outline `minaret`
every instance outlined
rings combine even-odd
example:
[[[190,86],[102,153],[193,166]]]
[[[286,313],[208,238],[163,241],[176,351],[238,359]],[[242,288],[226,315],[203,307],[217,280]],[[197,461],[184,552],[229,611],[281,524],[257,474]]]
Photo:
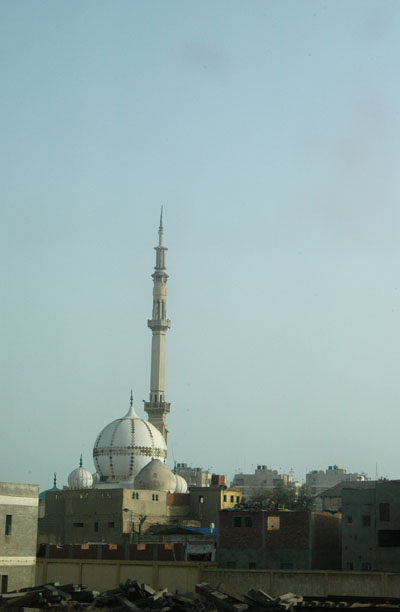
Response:
[[[170,404],[165,401],[165,352],[166,332],[170,326],[170,321],[166,316],[166,285],[168,277],[166,271],[165,258],[165,254],[167,250],[163,243],[163,222],[162,218],[163,210],[161,209],[159,232],[159,244],[155,247],[156,253],[156,261],[155,270],[152,275],[153,281],[153,304],[152,319],[148,320],[148,326],[152,331],[151,372],[149,401],[144,403],[144,408],[148,415],[150,421],[163,435],[166,442],[167,439],[167,431],[166,416],[170,409]]]

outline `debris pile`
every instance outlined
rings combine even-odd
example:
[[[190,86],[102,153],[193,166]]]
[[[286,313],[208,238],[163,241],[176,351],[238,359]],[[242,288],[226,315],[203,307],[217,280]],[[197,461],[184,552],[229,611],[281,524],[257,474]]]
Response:
[[[337,596],[301,596],[289,593],[274,598],[260,589],[250,589],[246,595],[235,592],[223,585],[214,587],[206,583],[196,584],[195,593],[184,594],[172,593],[166,589],[156,590],[149,586],[132,580],[128,580],[117,588],[100,593],[88,589],[83,585],[64,584],[52,583],[34,587],[30,587],[14,592],[0,595],[0,611],[5,612],[13,612],[26,609],[43,609],[50,608],[55,612],[95,611],[106,612],[278,612],[327,612],[327,608],[343,612],[343,608],[349,608],[351,612],[366,612],[365,608],[373,608],[373,612],[400,612],[400,598]]]

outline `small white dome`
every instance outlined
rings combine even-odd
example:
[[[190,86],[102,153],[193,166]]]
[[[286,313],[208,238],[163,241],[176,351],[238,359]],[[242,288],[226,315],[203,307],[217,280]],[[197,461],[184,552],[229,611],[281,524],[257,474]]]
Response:
[[[179,474],[175,474],[176,482],[176,486],[175,493],[187,493],[188,488],[186,480],[181,476]]]
[[[100,483],[132,482],[139,472],[153,459],[157,459],[165,463],[167,455],[167,450],[164,438],[160,431],[150,423],[138,417],[133,408],[131,399],[131,408],[125,416],[112,422],[102,430],[96,440],[93,451],[93,456]]]
[[[72,489],[87,489],[92,488],[93,482],[93,477],[91,473],[86,469],[82,467],[82,458],[81,458],[79,467],[72,471],[68,477],[68,486]]]
[[[144,467],[136,477],[134,483],[135,489],[144,489],[174,493],[176,488],[176,479],[174,474],[169,470],[165,464],[158,459],[153,459]]]

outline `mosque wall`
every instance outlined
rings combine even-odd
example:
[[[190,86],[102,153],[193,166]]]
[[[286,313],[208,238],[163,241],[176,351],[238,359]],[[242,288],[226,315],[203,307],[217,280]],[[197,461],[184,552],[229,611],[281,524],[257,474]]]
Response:
[[[126,543],[135,538],[136,533],[145,533],[152,524],[169,524],[185,518],[189,515],[189,495],[172,495],[161,491],[122,489],[91,489],[77,490],[65,489],[61,491],[46,493],[45,516],[39,519],[39,544],[78,544],[90,542],[106,542],[118,544]]]

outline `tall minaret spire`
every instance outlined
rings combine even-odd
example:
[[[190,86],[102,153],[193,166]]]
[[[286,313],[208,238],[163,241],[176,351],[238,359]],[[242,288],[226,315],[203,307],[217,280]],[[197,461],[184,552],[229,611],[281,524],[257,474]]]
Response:
[[[166,332],[170,325],[170,321],[166,316],[166,285],[168,277],[166,272],[165,255],[167,249],[164,245],[163,240],[164,236],[163,227],[163,209],[161,206],[160,223],[158,232],[159,236],[159,244],[155,247],[156,253],[156,261],[155,270],[152,275],[153,281],[153,302],[152,319],[148,320],[148,326],[152,331],[151,371],[150,384],[150,392],[149,401],[145,403],[144,408],[148,415],[150,421],[163,435],[166,441],[167,437],[167,431],[166,416],[170,410],[170,404],[165,401],[165,350]]]

